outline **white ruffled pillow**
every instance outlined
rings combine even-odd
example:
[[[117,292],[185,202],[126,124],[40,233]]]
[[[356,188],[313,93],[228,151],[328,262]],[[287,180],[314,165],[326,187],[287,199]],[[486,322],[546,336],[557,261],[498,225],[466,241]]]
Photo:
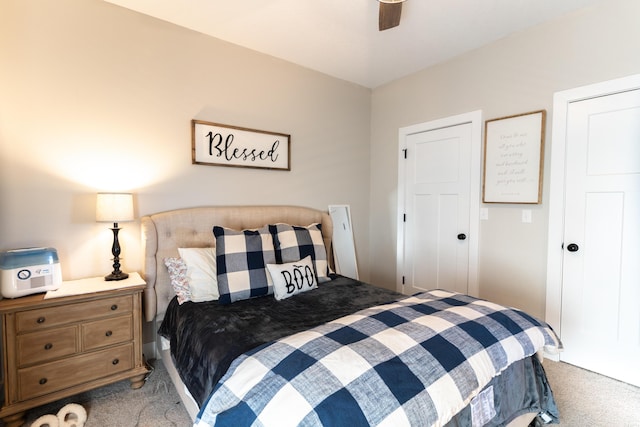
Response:
[[[164,258],[164,263],[167,268],[169,274],[172,287],[177,297],[178,303],[181,304],[191,300],[191,294],[187,277],[187,266],[181,258],[172,258]]]

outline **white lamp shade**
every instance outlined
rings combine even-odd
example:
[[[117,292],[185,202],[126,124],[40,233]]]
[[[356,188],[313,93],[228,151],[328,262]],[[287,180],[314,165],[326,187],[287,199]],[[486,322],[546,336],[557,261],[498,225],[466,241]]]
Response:
[[[134,220],[133,205],[133,198],[132,194],[126,193],[98,193],[96,201],[96,220],[99,222],[114,222],[114,223]]]

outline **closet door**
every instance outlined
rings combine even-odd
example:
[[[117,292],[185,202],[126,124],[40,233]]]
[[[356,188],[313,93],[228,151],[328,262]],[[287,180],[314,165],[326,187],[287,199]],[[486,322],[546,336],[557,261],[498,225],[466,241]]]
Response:
[[[572,102],[568,107],[566,151],[563,266],[562,271],[562,298],[561,337],[566,350],[560,355],[561,360],[640,386],[640,276],[640,173],[640,89]]]
[[[477,295],[477,277],[481,137],[481,112],[477,111],[408,127],[400,129],[400,145],[398,203],[398,287],[400,291],[409,294],[437,288]]]

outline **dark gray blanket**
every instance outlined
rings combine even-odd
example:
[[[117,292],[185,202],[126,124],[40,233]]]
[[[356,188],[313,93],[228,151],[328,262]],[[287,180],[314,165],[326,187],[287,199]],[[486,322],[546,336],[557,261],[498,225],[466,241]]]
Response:
[[[175,297],[170,303],[158,333],[170,341],[172,358],[183,381],[196,401],[201,406],[234,359],[245,352],[260,345],[319,325],[334,320],[362,309],[390,302],[405,297],[404,295],[341,276],[334,276],[330,282],[320,284],[317,289],[278,301],[271,295],[222,305],[215,301],[200,303],[189,302],[179,305]]]
[[[498,376],[493,379],[483,390],[493,387],[494,403],[496,415],[483,426],[486,427],[501,427],[506,425],[517,417],[526,413],[543,414],[547,421],[543,421],[541,417],[537,417],[529,426],[540,427],[545,424],[559,424],[559,412],[543,367],[535,355],[518,361],[512,364]],[[453,418],[445,427],[473,427],[471,405],[468,405]]]

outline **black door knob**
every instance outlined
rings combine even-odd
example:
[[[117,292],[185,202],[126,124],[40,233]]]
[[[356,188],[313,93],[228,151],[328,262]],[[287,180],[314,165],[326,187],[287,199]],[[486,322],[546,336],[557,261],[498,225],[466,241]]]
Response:
[[[467,238],[466,234],[462,233],[461,233],[457,235],[458,240],[465,240]]]
[[[567,250],[571,252],[577,252],[579,250],[579,246],[577,244],[573,243],[572,243],[567,246]]]

